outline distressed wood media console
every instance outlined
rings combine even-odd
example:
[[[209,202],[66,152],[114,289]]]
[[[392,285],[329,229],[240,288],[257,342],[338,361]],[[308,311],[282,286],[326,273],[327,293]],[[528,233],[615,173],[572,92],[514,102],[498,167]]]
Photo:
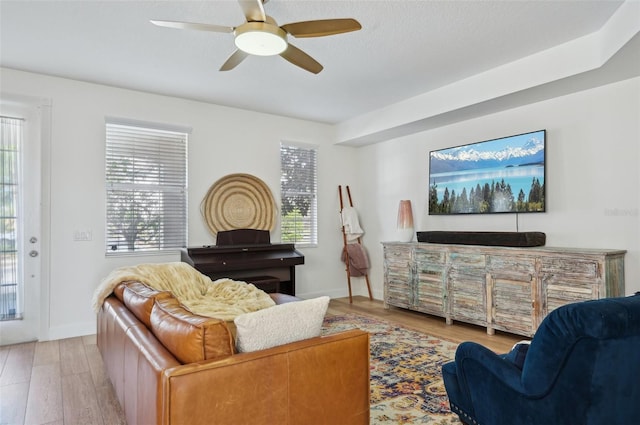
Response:
[[[384,256],[384,307],[394,306],[444,317],[447,324],[452,324],[454,320],[484,326],[491,335],[497,330],[531,337],[545,316],[556,307],[572,302],[624,295],[624,250],[607,250],[541,247],[519,248],[488,246],[388,242],[383,244]]]

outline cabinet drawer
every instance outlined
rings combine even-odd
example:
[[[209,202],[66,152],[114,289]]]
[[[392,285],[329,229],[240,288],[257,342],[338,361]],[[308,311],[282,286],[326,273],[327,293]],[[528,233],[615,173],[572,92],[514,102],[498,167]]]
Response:
[[[411,268],[411,263],[405,260],[397,259],[389,260],[391,259],[385,259],[384,266],[385,269],[402,270],[410,270]]]
[[[460,269],[473,268],[477,268],[484,269],[486,266],[486,256],[483,254],[461,253],[452,252],[449,257],[451,267]]]
[[[411,252],[412,250],[410,246],[384,246],[384,256],[386,260],[402,260],[406,262],[410,261],[411,257]]]
[[[439,264],[441,265],[445,263],[446,259],[446,253],[443,251],[435,251],[418,248],[416,248],[415,253],[415,261],[421,263]]]
[[[494,277],[508,279],[516,276],[523,280],[530,280],[535,274],[535,258],[528,258],[508,256],[489,255],[491,256],[487,256],[487,269]]]
[[[562,275],[568,277],[574,277],[578,278],[583,277],[589,278],[598,277],[600,273],[598,261],[594,260],[583,259],[567,257],[561,257],[557,258],[546,258],[542,259],[541,273]]]

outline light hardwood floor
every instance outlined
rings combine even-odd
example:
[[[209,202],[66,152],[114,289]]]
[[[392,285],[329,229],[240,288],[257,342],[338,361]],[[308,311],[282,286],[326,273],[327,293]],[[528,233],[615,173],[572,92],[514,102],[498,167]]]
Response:
[[[114,392],[105,371],[101,357],[96,345],[95,335],[45,342],[34,342],[0,347],[0,424],[53,425],[117,425],[125,422]],[[371,301],[365,297],[356,296],[352,305],[347,298],[331,300],[328,314],[359,313],[380,317],[443,339],[459,342],[470,340],[478,342],[497,352],[506,352],[516,342],[524,338],[514,335],[497,333],[492,336],[487,335],[484,328],[462,324],[446,325],[443,319],[394,308],[385,310],[381,301]]]
[[[516,342],[526,339],[521,336],[496,331],[495,335],[487,335],[486,328],[457,322],[452,325],[446,325],[444,318],[427,315],[421,313],[392,307],[385,309],[382,301],[376,300],[372,301],[363,296],[355,296],[351,305],[348,298],[332,299],[328,310],[329,314],[353,313],[361,313],[396,322],[403,326],[420,331],[435,337],[444,339],[459,343],[465,341],[475,341],[499,353],[508,352]]]

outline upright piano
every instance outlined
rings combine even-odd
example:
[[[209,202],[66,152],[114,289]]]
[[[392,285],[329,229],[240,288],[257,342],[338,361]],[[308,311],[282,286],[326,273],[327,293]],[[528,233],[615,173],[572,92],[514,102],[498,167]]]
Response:
[[[304,255],[295,249],[294,244],[280,243],[274,244],[270,243],[268,231],[249,229],[239,229],[228,231],[219,232],[217,236],[217,244],[213,246],[193,247],[181,249],[181,261],[186,262],[213,280],[224,278],[246,281],[267,292],[279,292],[295,296],[295,266],[304,264]]]

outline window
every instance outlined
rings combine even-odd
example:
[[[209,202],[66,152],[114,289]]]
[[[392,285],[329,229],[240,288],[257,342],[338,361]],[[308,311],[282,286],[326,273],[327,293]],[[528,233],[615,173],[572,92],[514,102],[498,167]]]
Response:
[[[20,178],[21,172],[21,152],[23,137],[23,119],[1,116],[0,121],[0,190],[0,267],[2,271],[0,275],[0,320],[22,319],[22,312],[18,297],[21,292],[21,284],[19,263],[21,259],[17,246],[21,223],[19,215],[21,207],[20,197],[22,190]]]
[[[156,251],[185,247],[187,230],[187,132],[165,130],[128,125],[108,121],[106,125],[106,185],[107,197],[106,250],[107,254],[115,254]]]
[[[317,148],[302,145],[286,144],[282,143],[280,148],[281,166],[281,241],[287,243],[294,243],[300,245],[313,246],[317,245]]]

